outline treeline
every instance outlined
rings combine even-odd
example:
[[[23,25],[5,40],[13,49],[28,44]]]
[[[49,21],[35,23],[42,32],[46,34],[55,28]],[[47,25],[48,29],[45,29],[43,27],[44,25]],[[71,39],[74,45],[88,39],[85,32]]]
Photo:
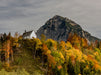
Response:
[[[16,32],[14,37],[12,37],[10,32],[8,35],[5,33],[0,37],[0,61],[4,63],[2,63],[3,65],[2,66],[6,68],[10,66],[10,63],[12,63],[14,59],[13,56],[14,51],[18,46],[19,48],[18,37],[19,39],[18,34],[18,32],[17,34]],[[0,68],[2,68],[1,66]]]
[[[20,49],[24,49],[31,52],[33,56],[33,58],[36,63],[35,65],[39,67],[42,71],[42,75],[44,72],[44,75],[100,75],[101,73],[101,42],[96,41],[91,43],[88,42],[87,39],[79,37],[77,34],[70,34],[69,37],[65,43],[64,41],[58,42],[57,41],[50,39],[46,39],[44,35],[41,35],[41,39],[36,38],[30,39],[24,39],[16,33],[14,37],[13,37],[9,34],[5,37],[6,36],[1,37],[0,48],[0,57],[1,62],[5,62],[6,67],[10,67],[10,63],[12,63],[14,59],[13,56],[14,51],[15,53],[15,49],[19,48]]]
[[[62,41],[60,42],[54,41],[56,40],[48,39],[46,40],[44,35],[41,35],[41,39],[34,39],[36,38],[30,39],[23,39],[22,42],[22,46],[28,50],[31,50],[33,54],[33,58],[35,59],[38,58],[38,60],[41,64],[40,66],[45,69],[44,74],[47,75],[97,75],[101,74],[101,59],[100,61],[101,55],[101,43],[96,41],[91,43],[88,43],[87,39],[79,37],[77,34],[70,34],[68,40],[67,38],[67,42]]]

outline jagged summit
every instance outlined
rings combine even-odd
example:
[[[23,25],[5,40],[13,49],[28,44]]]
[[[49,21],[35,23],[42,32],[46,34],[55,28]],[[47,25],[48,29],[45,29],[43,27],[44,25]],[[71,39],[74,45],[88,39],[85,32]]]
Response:
[[[52,18],[50,19],[55,20],[59,20],[63,21],[63,20],[67,22],[70,22],[71,25],[74,26],[78,24],[66,17],[64,17],[57,15],[56,15]]]
[[[66,41],[69,35],[69,33],[75,33],[79,35],[81,37],[85,37],[88,41],[92,41],[99,40],[97,41],[101,40],[95,37],[91,36],[91,34],[86,31],[83,30],[80,25],[69,19],[58,15],[55,15],[54,17],[48,20],[45,24],[44,26],[43,24],[42,28],[41,26],[37,32],[38,39],[39,37],[40,39],[40,35],[43,34],[45,35],[47,39],[50,38],[55,39],[53,40],[62,41],[60,40]]]

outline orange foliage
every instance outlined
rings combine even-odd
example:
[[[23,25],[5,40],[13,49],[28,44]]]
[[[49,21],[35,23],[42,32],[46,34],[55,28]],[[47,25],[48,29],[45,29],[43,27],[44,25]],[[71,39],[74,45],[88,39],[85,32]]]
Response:
[[[59,70],[63,67],[61,65],[57,67]]]
[[[82,47],[86,48],[87,46],[88,48],[88,44],[86,39],[85,38],[81,38],[82,43]]]
[[[94,66],[92,67],[95,68],[97,71],[98,69],[101,70],[101,66],[98,64],[97,60],[96,60],[90,55],[89,54],[87,59],[89,59],[87,60],[93,62]]]
[[[11,47],[11,42],[12,41],[8,40],[4,43],[3,47],[3,51],[5,51],[5,60],[6,60],[5,64],[8,68],[9,67],[9,63],[10,53],[12,56],[13,52],[13,51]]]
[[[55,66],[56,64],[55,58],[51,55],[49,53],[48,57],[48,61],[50,66],[52,65]]]
[[[88,55],[87,58],[88,61],[92,61],[94,64],[98,64],[98,62],[90,55]]]
[[[50,54],[52,52],[48,49],[47,45],[43,44],[42,51],[43,49],[43,54],[46,55]]]
[[[96,65],[95,63],[93,68],[97,69],[95,70],[101,69],[101,66],[97,64]]]
[[[43,44],[42,51],[43,49],[43,54],[47,56],[50,67],[52,65],[54,65],[55,67],[56,63],[55,58],[50,54],[51,52],[47,47],[47,45]]]
[[[81,41],[80,42],[81,38],[76,34],[72,34],[74,35],[70,34],[68,40],[70,43],[71,41],[71,45],[72,44],[74,48],[79,49],[80,49],[80,45]]]
[[[61,40],[60,45],[62,48],[62,50],[65,50],[65,43],[66,42],[62,41]]]
[[[75,65],[75,58],[72,54],[71,57],[70,56],[72,64]]]
[[[86,65],[86,69],[89,69],[89,67],[90,66]]]

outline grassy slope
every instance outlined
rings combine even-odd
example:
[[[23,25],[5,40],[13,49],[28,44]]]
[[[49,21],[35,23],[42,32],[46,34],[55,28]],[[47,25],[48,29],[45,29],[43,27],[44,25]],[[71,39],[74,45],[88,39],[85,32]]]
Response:
[[[33,56],[31,52],[32,51],[30,51],[23,49],[18,49],[18,52],[17,50],[15,54],[14,52],[14,62],[11,64],[13,68],[18,69],[22,69],[23,68],[32,75],[36,75],[35,74],[38,75],[39,75],[43,72],[36,66],[39,65],[37,61],[36,63],[37,59],[35,60],[34,61]],[[37,74],[36,74],[36,73],[37,73]]]

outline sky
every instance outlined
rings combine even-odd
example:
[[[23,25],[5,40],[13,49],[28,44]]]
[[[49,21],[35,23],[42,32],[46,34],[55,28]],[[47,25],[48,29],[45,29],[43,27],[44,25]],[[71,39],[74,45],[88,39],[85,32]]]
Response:
[[[101,38],[101,6],[101,0],[0,0],[0,33],[2,33],[7,32],[5,33],[11,32],[13,33],[18,32],[22,34],[25,30],[29,31],[30,30],[34,30],[36,32],[41,26],[45,24],[46,21],[56,15],[60,15],[61,16],[66,17],[74,21],[79,24],[82,28],[90,33],[94,36]]]

